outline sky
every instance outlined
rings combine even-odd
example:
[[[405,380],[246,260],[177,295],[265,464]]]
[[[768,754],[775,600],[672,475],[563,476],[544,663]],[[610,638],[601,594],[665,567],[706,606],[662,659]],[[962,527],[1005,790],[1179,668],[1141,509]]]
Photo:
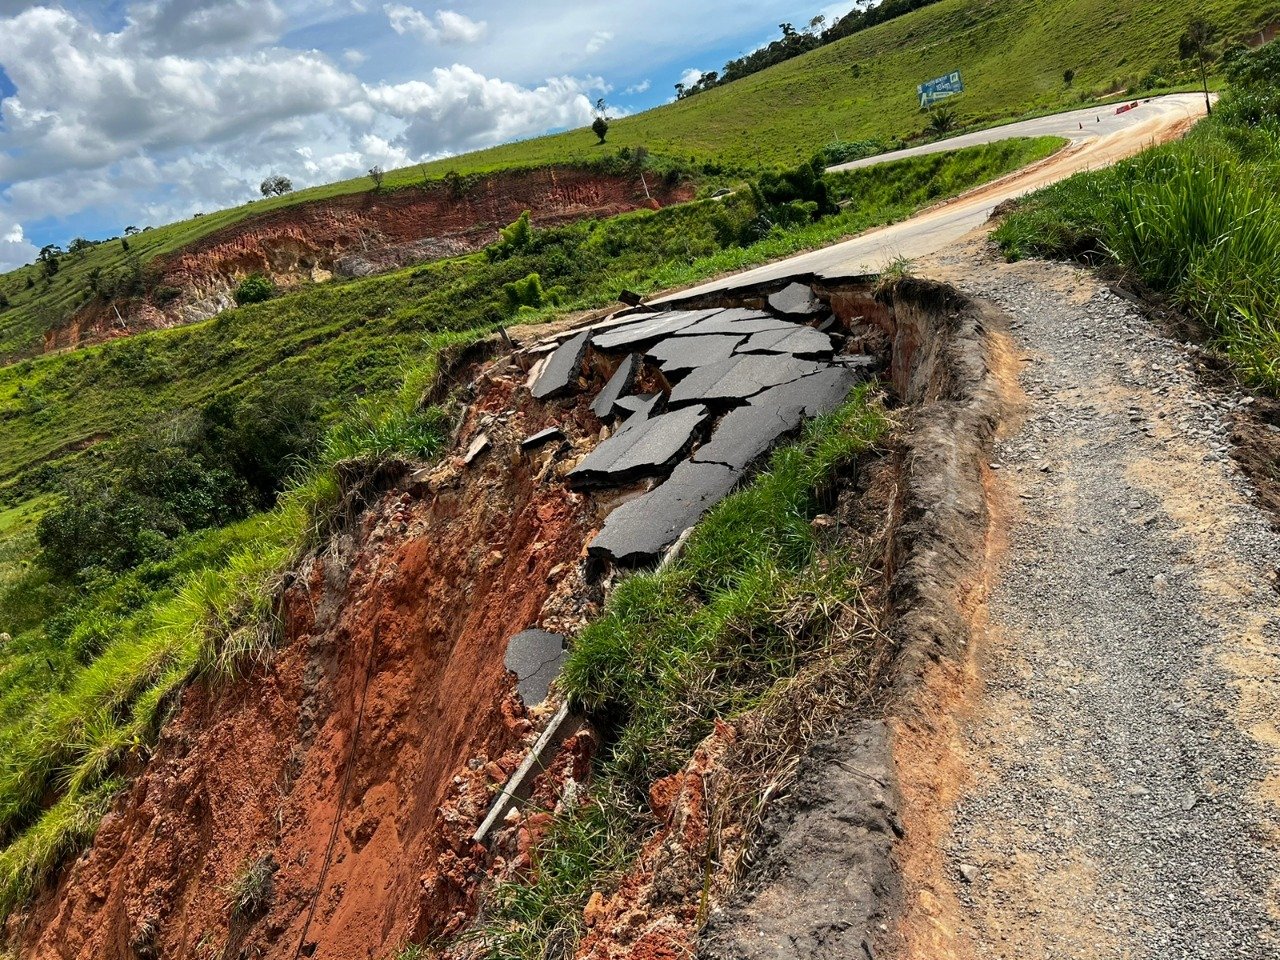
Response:
[[[590,123],[595,99],[606,96],[611,116],[634,113],[671,100],[674,86],[776,38],[781,21],[802,27],[820,13],[833,20],[854,4],[798,0],[453,0],[444,6],[427,0],[67,0],[0,0],[0,272],[31,261],[43,244],[118,236],[126,226],[158,225],[245,202],[267,174],[285,174],[297,188],[360,175],[376,164],[387,169]]]

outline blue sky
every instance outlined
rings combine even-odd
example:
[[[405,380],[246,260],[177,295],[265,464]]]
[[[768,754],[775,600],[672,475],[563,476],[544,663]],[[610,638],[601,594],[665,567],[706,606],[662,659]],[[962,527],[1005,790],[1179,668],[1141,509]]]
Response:
[[[158,224],[245,201],[267,173],[287,173],[298,187],[357,175],[376,163],[389,168],[589,122],[595,97],[606,96],[613,112],[635,113],[671,99],[673,86],[687,73],[713,69],[775,37],[783,20],[802,28],[817,13],[833,18],[854,6],[779,0],[650,0],[644,4],[557,0],[459,0],[446,4],[409,0],[113,0],[103,2],[0,0],[0,271],[31,260],[41,244],[116,235],[127,225]]]

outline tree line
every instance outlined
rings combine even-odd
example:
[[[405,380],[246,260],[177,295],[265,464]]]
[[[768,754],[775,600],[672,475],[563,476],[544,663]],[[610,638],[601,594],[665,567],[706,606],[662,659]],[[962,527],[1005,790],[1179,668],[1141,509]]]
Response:
[[[750,75],[861,31],[904,15],[939,0],[889,0],[873,5],[867,0],[861,0],[855,9],[828,26],[824,16],[815,16],[804,29],[797,30],[792,23],[785,22],[779,25],[783,36],[741,57],[727,62],[720,71],[708,71],[692,84],[676,83],[677,99],[683,99],[712,88]]]

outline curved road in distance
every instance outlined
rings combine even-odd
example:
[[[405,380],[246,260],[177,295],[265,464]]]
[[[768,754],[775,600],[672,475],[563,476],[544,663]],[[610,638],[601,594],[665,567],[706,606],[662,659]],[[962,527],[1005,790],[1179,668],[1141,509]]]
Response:
[[[1203,94],[1175,94],[1146,100],[1124,113],[1115,113],[1120,104],[1080,110],[999,126],[922,146],[884,154],[830,168],[835,171],[864,167],[908,157],[950,150],[1017,137],[1061,136],[1071,143],[1048,158],[927,209],[906,220],[865,233],[833,245],[668,294],[649,302],[660,303],[722,289],[810,273],[821,277],[845,277],[878,273],[896,258],[916,259],[935,253],[984,223],[998,203],[1023,195],[1084,170],[1108,166],[1149,146],[1178,137],[1206,112]]]

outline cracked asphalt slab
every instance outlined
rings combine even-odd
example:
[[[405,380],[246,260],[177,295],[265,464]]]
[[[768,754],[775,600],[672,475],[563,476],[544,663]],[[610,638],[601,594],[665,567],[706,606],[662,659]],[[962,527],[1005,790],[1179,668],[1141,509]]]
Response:
[[[1166,340],[1134,308],[1077,267],[1039,262],[1002,264],[981,237],[938,255],[919,269],[1000,306],[1011,319],[1009,364],[1024,393],[1021,422],[999,441],[991,466],[998,524],[1004,539],[974,654],[981,687],[955,749],[969,775],[940,852],[953,888],[934,892],[948,904],[955,957],[1203,960],[1280,957],[1280,599],[1275,584],[1280,538],[1229,454],[1230,417],[1249,401],[1202,386],[1183,346]]]

